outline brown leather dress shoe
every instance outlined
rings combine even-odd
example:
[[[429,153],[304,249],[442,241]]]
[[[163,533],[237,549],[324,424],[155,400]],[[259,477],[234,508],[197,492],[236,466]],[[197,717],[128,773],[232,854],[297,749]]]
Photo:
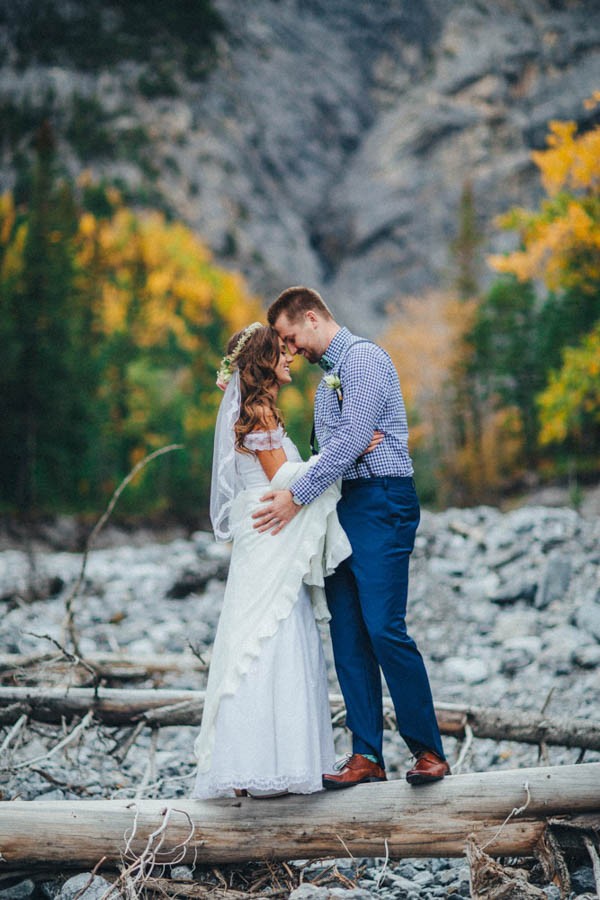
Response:
[[[406,780],[411,784],[415,785],[424,784],[439,780],[452,773],[448,763],[432,751],[426,750],[417,752],[416,757],[417,761],[414,767],[406,773]]]
[[[380,782],[387,780],[385,769],[360,754],[355,753],[342,763],[337,774],[325,774],[322,779],[323,787],[328,790],[334,790],[353,786],[362,783]]]

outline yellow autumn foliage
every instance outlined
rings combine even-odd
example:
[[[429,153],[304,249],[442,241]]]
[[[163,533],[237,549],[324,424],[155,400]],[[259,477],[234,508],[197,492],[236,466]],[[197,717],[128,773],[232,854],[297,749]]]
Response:
[[[407,406],[417,411],[419,422],[411,428],[412,441],[415,445],[431,439],[440,426],[440,417],[444,415],[444,391],[462,354],[462,339],[471,326],[476,304],[472,301],[462,301],[453,295],[440,291],[433,291],[422,297],[409,297],[402,300],[401,310],[391,310],[391,322],[381,341],[394,361],[400,375],[403,393]]]
[[[488,258],[490,264],[497,272],[514,274],[520,281],[542,279],[550,290],[578,289],[586,293],[598,291],[600,284],[600,125],[580,134],[574,121],[551,121],[546,149],[532,153],[532,159],[538,168],[547,197],[536,212],[515,208],[499,218],[498,223],[503,229],[519,231],[523,249],[505,255],[493,255]],[[597,103],[596,94],[590,103]]]
[[[15,208],[12,194],[5,193],[0,196],[0,247],[4,247],[9,243],[15,222]]]
[[[233,331],[261,315],[260,303],[249,292],[242,278],[220,269],[215,265],[207,248],[191,230],[179,222],[169,222],[158,212],[137,215],[121,206],[110,219],[94,217],[90,212],[80,218],[78,240],[80,272],[86,273],[94,260],[92,276],[99,291],[96,314],[99,330],[107,337],[119,331],[127,332],[139,348],[166,347],[171,340],[184,351],[193,353],[203,350],[205,339],[203,329],[217,312]],[[215,353],[222,348],[212,348]]]
[[[184,223],[168,221],[160,212],[137,213],[123,206],[118,195],[112,195],[113,215],[104,218],[87,212],[80,217],[76,245],[78,291],[90,302],[96,334],[105,360],[99,395],[106,417],[105,433],[107,443],[127,448],[126,459],[130,467],[147,452],[177,440],[185,445],[187,458],[169,464],[180,467],[178,479],[189,486],[186,496],[202,494],[207,488],[214,423],[221,394],[215,386],[215,375],[228,336],[251,321],[263,318],[262,307],[239,274],[229,272],[217,266],[205,244]],[[153,507],[156,503],[145,469],[135,482],[134,491],[149,491]]]

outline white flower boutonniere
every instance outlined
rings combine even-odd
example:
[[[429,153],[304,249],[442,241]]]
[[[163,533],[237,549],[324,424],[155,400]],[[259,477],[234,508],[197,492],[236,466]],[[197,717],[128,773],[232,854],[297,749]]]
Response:
[[[341,381],[338,375],[334,374],[326,374],[323,379],[326,386],[330,389],[335,391],[340,405],[342,401],[342,392]]]

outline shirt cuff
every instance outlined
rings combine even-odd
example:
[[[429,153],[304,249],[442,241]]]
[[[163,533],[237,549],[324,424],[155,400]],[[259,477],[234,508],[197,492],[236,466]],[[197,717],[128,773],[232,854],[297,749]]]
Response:
[[[311,484],[311,480],[305,475],[294,484],[290,488],[294,502],[299,501],[300,505],[306,505],[309,503],[319,495],[319,489],[315,490],[314,486]]]

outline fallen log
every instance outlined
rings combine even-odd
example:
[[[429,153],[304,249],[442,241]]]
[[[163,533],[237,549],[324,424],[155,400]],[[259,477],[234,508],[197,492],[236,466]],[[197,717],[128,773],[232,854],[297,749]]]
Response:
[[[86,654],[84,662],[96,672],[100,678],[119,680],[136,680],[173,672],[184,673],[207,670],[208,666],[191,653],[166,654],[151,656],[130,656],[119,653],[104,652]],[[29,679],[35,676],[35,670],[41,668],[46,676],[49,671],[64,672],[83,665],[70,661],[60,654],[49,652],[28,654],[0,654],[0,679],[5,680],[22,674]],[[89,669],[83,669],[83,674],[89,678]]]
[[[144,720],[155,726],[180,725],[200,725],[205,693],[198,691],[159,689],[98,689],[74,688],[0,687],[0,725],[10,725],[24,713],[37,721],[57,722],[77,716],[83,716],[92,708],[97,720],[110,725],[125,725]],[[475,737],[561,746],[600,751],[600,725],[586,719],[569,718],[559,719],[524,711],[494,709],[447,704],[436,704],[436,714],[442,734],[459,738],[465,737],[467,724]],[[330,703],[335,724],[344,723],[344,703],[341,695],[330,695]],[[395,720],[390,698],[384,698],[384,709],[390,724]]]
[[[600,763],[533,768],[453,776],[427,787],[412,787],[402,780],[359,786],[345,792],[323,792],[306,796],[293,795],[262,802],[251,798],[211,801],[181,800],[15,801],[0,804],[0,871],[40,863],[92,867],[105,855],[108,866],[145,855],[148,863],[190,862],[233,863],[265,859],[278,860],[324,858],[338,858],[345,855],[376,857],[462,857],[467,839],[471,834],[490,856],[529,856],[543,835],[549,818],[568,817],[570,822],[585,814],[600,826]]]

